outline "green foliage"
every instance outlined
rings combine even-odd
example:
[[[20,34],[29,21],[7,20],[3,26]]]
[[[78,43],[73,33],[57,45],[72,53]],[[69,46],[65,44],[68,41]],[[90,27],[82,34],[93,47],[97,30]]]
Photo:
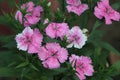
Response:
[[[120,61],[116,62],[116,63],[112,65],[112,67],[118,70],[120,70]]]
[[[79,80],[79,79],[75,74],[74,76],[74,80]]]
[[[105,42],[99,42],[99,45],[104,48],[107,49],[107,50],[119,55],[120,55],[120,52],[118,51],[109,44]]]
[[[21,75],[21,71],[17,69],[6,67],[0,67],[0,77],[19,77]]]
[[[0,2],[3,2],[5,0],[0,0]]]
[[[120,7],[120,2],[116,2],[118,3],[115,3],[111,6],[116,10],[118,10]]]

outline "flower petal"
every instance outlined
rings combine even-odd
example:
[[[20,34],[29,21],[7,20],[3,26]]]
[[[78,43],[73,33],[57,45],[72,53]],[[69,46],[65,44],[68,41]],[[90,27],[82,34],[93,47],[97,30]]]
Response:
[[[42,63],[45,68],[53,69],[61,67],[60,66],[60,64],[56,58],[50,58],[45,61],[43,62]]]

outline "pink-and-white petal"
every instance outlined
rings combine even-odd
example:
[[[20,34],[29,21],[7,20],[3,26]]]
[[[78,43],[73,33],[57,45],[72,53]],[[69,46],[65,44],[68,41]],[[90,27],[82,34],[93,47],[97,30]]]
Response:
[[[67,41],[69,44],[68,43],[67,48],[71,48],[73,46],[76,48],[80,49],[81,48],[84,46],[87,40],[87,38],[85,34],[83,34],[82,30],[77,26],[75,26],[67,33],[66,38],[67,36]]]
[[[20,50],[27,51],[28,45],[25,40],[25,36],[21,34],[16,35],[16,38],[15,39],[17,43],[17,48]]]
[[[33,30],[29,27],[25,27],[25,28],[22,33],[24,36],[31,37],[33,34]]]

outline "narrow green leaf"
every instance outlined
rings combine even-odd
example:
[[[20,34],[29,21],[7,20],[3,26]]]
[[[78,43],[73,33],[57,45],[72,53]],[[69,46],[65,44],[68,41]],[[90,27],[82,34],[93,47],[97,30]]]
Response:
[[[11,67],[17,63],[15,62],[11,62],[13,63],[8,64],[8,67]]]
[[[113,52],[115,54],[120,55],[120,52],[118,51],[113,47],[109,44],[105,42],[101,42],[101,41],[97,44],[101,44],[99,45],[101,46],[109,51]]]
[[[7,43],[14,40],[14,35],[7,36],[1,35],[0,36],[0,42],[5,43]]]
[[[112,5],[112,7],[116,10],[118,10],[120,7],[120,2],[118,2]]]
[[[92,34],[99,26],[100,28],[101,23],[102,24],[101,22],[97,20],[94,25],[92,30]]]
[[[44,40],[44,42],[57,42],[59,41],[55,39],[51,39],[50,37],[45,37]]]
[[[42,73],[43,75],[52,76],[57,75],[62,73],[66,71],[68,69],[66,68],[58,68],[60,69],[55,69],[51,70],[47,69],[41,69],[44,71],[40,71],[44,73]]]
[[[4,24],[8,23],[9,19],[8,19],[4,16],[0,16],[0,24]]]
[[[15,6],[15,0],[8,0],[10,8],[16,7]]]
[[[48,75],[47,80],[54,80],[53,77],[54,76],[49,76]]]
[[[10,49],[16,48],[17,47],[15,41],[12,41],[8,43],[2,46],[2,47]]]
[[[67,69],[68,68],[64,68],[60,67],[62,68],[54,69],[52,70],[60,73],[61,73],[66,71]]]
[[[10,63],[14,61],[18,61],[18,57],[17,54],[11,51],[0,51],[0,66],[8,66]]]
[[[24,62],[15,67],[18,68],[19,68],[27,66],[29,63],[28,62]]]
[[[120,70],[120,61],[116,62],[116,63],[112,65],[112,67],[118,70]]]
[[[66,66],[67,64],[68,69],[71,68],[71,64],[68,62],[66,62]]]
[[[75,75],[72,77],[76,80],[80,80],[77,75]]]
[[[47,80],[47,77],[46,76],[42,76],[41,79],[42,80]]]
[[[38,71],[40,70],[37,68],[32,64],[30,64],[30,67],[35,70]]]
[[[111,77],[107,77],[105,80],[113,80]]]

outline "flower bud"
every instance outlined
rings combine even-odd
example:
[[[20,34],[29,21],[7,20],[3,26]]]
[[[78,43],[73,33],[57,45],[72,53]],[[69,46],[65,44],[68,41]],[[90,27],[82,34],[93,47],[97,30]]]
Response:
[[[47,6],[50,7],[51,6],[51,2],[48,2]]]

